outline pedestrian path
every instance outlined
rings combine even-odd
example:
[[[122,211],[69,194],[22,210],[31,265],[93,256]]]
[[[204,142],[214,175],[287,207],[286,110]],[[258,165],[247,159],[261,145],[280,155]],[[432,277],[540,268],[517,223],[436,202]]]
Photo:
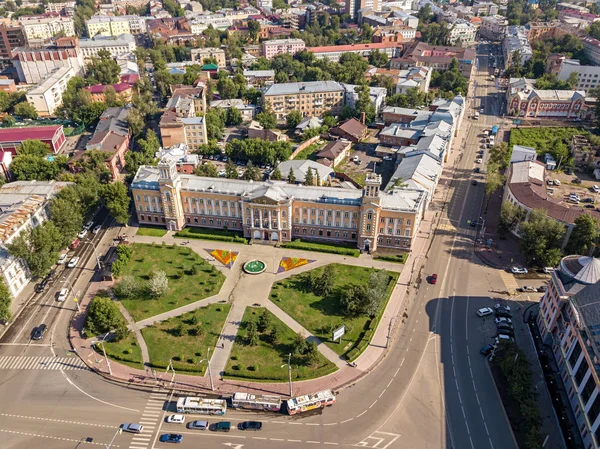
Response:
[[[67,357],[56,357],[42,356],[38,357],[28,356],[0,356],[0,370],[79,370],[88,370],[87,365],[79,358],[75,356]]]
[[[519,286],[514,276],[510,273],[505,272],[500,270],[499,273],[500,277],[505,285],[508,292],[511,293],[515,292]]]
[[[147,449],[150,445],[158,422],[162,417],[163,410],[168,397],[167,393],[162,393],[154,389],[150,395],[139,422],[143,427],[142,433],[134,435],[128,449]]]

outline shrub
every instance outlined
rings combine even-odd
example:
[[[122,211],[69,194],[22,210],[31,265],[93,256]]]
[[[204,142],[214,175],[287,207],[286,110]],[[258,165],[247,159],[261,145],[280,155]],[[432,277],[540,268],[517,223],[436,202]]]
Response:
[[[391,262],[404,264],[406,261],[408,254],[406,253],[407,254],[389,255],[380,255],[373,258],[377,260],[387,261]]]
[[[291,242],[282,243],[280,247],[286,248],[320,252],[357,257],[360,255],[360,251],[358,249],[341,246],[336,246],[329,244],[328,245],[324,244],[308,242],[301,241],[299,238]]]
[[[234,370],[239,371],[241,368],[241,366],[236,364],[237,365],[233,365],[232,368]]]
[[[94,336],[117,329],[117,339],[122,338],[126,335],[127,329],[125,320],[120,311],[117,304],[109,298],[97,296],[91,302],[88,308],[88,312],[86,317],[85,328],[89,336]],[[124,336],[123,329],[126,331]]]
[[[191,336],[199,336],[202,334],[202,330],[201,326],[193,326],[195,327],[191,327],[188,331],[188,334]]]
[[[185,327],[183,324],[179,324],[178,326],[172,329],[171,330],[171,334],[177,337],[181,337],[185,332]]]
[[[192,265],[189,271],[189,274],[192,275],[197,275],[199,271],[198,267],[194,264],[195,265]]]
[[[115,277],[119,277],[122,271],[129,261],[132,255],[133,250],[131,246],[122,244],[117,247],[117,259],[112,263],[111,268],[112,273]]]
[[[121,281],[114,287],[114,291],[117,297],[122,298],[130,298],[136,295],[140,291],[140,286],[136,278],[128,275],[123,277]]]
[[[152,277],[148,283],[148,290],[151,296],[156,297],[162,296],[167,293],[169,287],[168,284],[168,280],[167,276],[165,272],[161,270],[157,270],[157,271],[153,273]]]
[[[250,367],[249,365],[247,369],[250,371],[257,371],[258,367],[255,365],[251,365]]]

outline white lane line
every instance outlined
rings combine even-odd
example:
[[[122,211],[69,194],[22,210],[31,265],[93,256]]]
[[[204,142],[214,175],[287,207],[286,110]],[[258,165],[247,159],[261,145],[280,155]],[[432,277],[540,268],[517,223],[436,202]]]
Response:
[[[322,444],[329,445],[337,445],[340,443],[334,442],[325,442]]]
[[[389,388],[393,381],[393,378],[392,378],[389,383],[388,383],[386,388]]]
[[[274,441],[285,441],[284,439],[276,438],[269,438],[269,440]]]
[[[350,418],[348,419],[340,422],[340,424],[342,424],[353,420],[355,418]]]
[[[358,418],[359,418],[366,413],[366,410],[364,411],[355,417]]]
[[[288,422],[289,425],[304,425],[304,423],[292,422]]]
[[[369,406],[369,410],[370,409],[376,404],[377,400],[377,399]]]
[[[267,438],[265,437],[252,437],[252,439],[259,440],[267,440]]]
[[[320,442],[311,440],[307,440],[306,443],[315,444],[320,444]]]
[[[64,441],[76,443],[80,443],[82,439],[71,439],[46,435],[15,431],[11,430],[4,429],[0,429],[0,432],[4,432],[8,433],[33,437],[50,439]],[[90,442],[85,444],[92,444],[106,447],[108,443],[92,442],[94,441]],[[113,444],[114,447],[120,447],[120,446]]]
[[[322,425],[324,426],[329,426],[336,425],[339,423],[335,422],[331,422],[333,423],[326,423]]]
[[[383,390],[379,396],[380,399],[382,395],[383,397],[383,395],[386,391],[387,388]]]
[[[305,423],[305,425],[310,426],[318,426],[321,424],[317,423]]]
[[[288,439],[287,442],[296,442],[300,443],[302,441],[300,440],[296,440]]]

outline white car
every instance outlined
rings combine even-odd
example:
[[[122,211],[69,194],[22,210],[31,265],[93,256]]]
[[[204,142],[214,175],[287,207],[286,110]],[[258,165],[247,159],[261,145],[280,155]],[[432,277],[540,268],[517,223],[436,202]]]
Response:
[[[550,274],[555,271],[555,268],[551,267],[545,267],[543,270],[544,273],[549,274]]]
[[[513,325],[512,324],[512,320],[510,318],[504,317],[499,317],[495,318],[495,323],[498,324],[504,323]]]
[[[88,221],[84,226],[84,229],[89,230],[93,225],[93,221],[92,220]]]
[[[226,175],[226,171],[224,170],[220,170],[218,174],[219,177],[225,177]]]
[[[391,156],[384,156],[383,159],[385,161],[392,161],[393,159],[393,157]]]
[[[67,266],[69,268],[74,268],[77,264],[79,260],[79,257],[72,257]]]
[[[529,271],[525,268],[517,267],[515,266],[511,268],[511,272],[514,274],[527,274],[528,272]]]
[[[170,423],[183,424],[185,421],[185,416],[180,414],[175,414],[167,417],[166,422]]]
[[[140,424],[134,423],[124,423],[122,426],[122,430],[126,432],[135,433],[141,433],[143,430],[144,426]]]
[[[561,181],[557,179],[555,180],[554,181],[554,185],[559,186],[561,185]]]
[[[68,255],[67,253],[64,253],[60,255],[57,261],[58,264],[64,264],[66,262]]]
[[[65,301],[68,295],[69,291],[69,289],[67,288],[62,288],[58,293],[57,297],[57,301],[61,301],[59,302]]]
[[[478,309],[477,314],[479,317],[483,317],[494,314],[493,313],[493,310],[489,307],[486,307]]]
[[[511,309],[510,306],[497,303],[494,307],[497,310],[503,310],[509,312],[510,312]]]
[[[94,227],[93,232],[95,234],[97,234],[101,229],[101,225],[98,225]]]
[[[84,238],[86,235],[88,231],[87,229],[84,229],[77,234],[77,237],[80,239]]]
[[[596,193],[600,192],[600,187],[598,185],[594,185],[593,187],[593,191]]]
[[[478,158],[476,161],[476,163],[481,164],[482,162],[482,158]]]

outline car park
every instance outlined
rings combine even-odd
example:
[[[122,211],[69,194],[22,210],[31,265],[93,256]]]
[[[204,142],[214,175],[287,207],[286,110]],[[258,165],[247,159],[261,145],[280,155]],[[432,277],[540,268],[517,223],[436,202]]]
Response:
[[[208,421],[200,420],[196,420],[194,421],[193,421],[188,424],[188,428],[192,429],[203,430],[207,430],[209,426],[209,425]]]
[[[514,274],[528,274],[528,270],[526,268],[516,267],[518,266],[514,266],[511,268],[511,272]]]
[[[68,254],[66,253],[64,253],[60,255],[57,261],[58,264],[64,264],[66,261],[68,257]]]
[[[172,415],[171,415],[166,418],[166,422],[169,423],[183,424],[185,421],[185,416],[180,414],[174,414]]]
[[[262,422],[256,421],[246,421],[239,424],[239,429],[241,430],[245,430],[258,431],[262,429]]]
[[[31,336],[31,339],[37,341],[41,340],[44,336],[47,330],[47,326],[44,324],[42,324],[33,329]]]
[[[171,443],[181,443],[183,436],[180,434],[164,434],[159,437],[160,442]]]
[[[484,355],[485,356],[489,355],[495,348],[495,346],[489,344],[485,344],[480,350],[480,354]]]
[[[135,433],[141,433],[143,430],[143,425],[135,423],[124,423],[121,427],[124,432]]]
[[[77,264],[79,260],[79,257],[72,257],[67,266],[69,268],[74,268]]]
[[[221,421],[216,423],[215,423],[210,426],[210,430],[216,432],[230,432],[231,428],[231,422]]]
[[[486,307],[478,309],[477,314],[478,316],[483,317],[490,315],[494,313],[492,309],[489,307]]]
[[[62,288],[57,294],[57,301],[61,301],[59,302],[65,301],[68,295],[69,291],[69,289],[65,287],[66,288]]]

